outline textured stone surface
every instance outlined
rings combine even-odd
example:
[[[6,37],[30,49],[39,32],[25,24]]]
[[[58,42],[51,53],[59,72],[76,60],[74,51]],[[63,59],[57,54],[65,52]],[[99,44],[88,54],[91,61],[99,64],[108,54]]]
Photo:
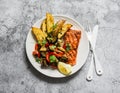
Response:
[[[0,93],[119,93],[120,91],[120,38],[119,40],[120,32],[120,0],[0,0]],[[91,26],[94,26],[98,20],[100,27],[97,40],[96,50],[104,70],[104,74],[98,77],[94,71],[94,76],[93,81],[89,82],[85,79],[88,69],[90,63],[88,60],[80,71],[74,75],[67,78],[58,79],[50,78],[46,77],[35,70],[29,62],[26,56],[25,49],[25,42],[27,34],[30,28],[33,24],[35,22],[39,19],[45,16],[46,12],[50,12],[54,14],[60,14],[67,15],[75,19],[79,22],[84,26],[87,19],[91,24]]]

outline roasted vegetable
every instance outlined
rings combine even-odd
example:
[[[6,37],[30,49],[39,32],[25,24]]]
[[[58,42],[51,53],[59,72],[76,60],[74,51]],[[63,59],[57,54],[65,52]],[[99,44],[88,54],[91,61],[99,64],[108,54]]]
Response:
[[[43,45],[40,49],[40,51],[47,51],[47,48],[44,46]]]
[[[48,67],[48,65],[45,59],[43,61],[44,66],[47,67]]]
[[[62,31],[61,29],[58,35],[58,38],[60,38],[73,26],[70,24],[65,24],[64,26],[63,24]]]
[[[40,52],[39,54],[38,50],[34,50],[32,54],[33,54],[33,56],[41,58],[40,57]]]
[[[61,47],[57,47],[60,51],[65,52],[65,49]]]
[[[54,62],[50,64],[52,69],[57,69],[57,67],[58,63],[56,62]]]
[[[58,33],[59,31],[62,27],[65,22],[65,20],[61,20],[56,23],[56,27],[53,28],[53,31],[49,32],[48,36],[47,37],[47,41],[48,39],[49,43],[55,43],[57,40]]]
[[[62,56],[59,60],[59,61],[66,62],[68,61],[68,58],[66,56]]]
[[[40,42],[41,43],[46,37],[47,36],[45,32],[42,32],[42,30],[36,27],[32,27],[32,31],[33,33],[36,38],[36,40]]]
[[[55,55],[51,55],[49,58],[51,63],[56,62],[58,62],[58,60]]]
[[[35,50],[38,50],[39,48],[39,44],[36,43],[35,46]]]
[[[50,45],[49,48],[51,51],[54,51],[56,47],[55,45]]]
[[[46,17],[47,27],[47,32],[50,33],[53,29],[52,28],[54,24],[54,16],[53,18],[52,14],[48,13],[46,13]]]
[[[46,57],[46,51],[42,51],[40,52],[42,57]]]
[[[57,41],[57,37],[47,37],[47,39],[49,42],[50,43],[55,43]]]
[[[46,61],[49,62],[50,62],[49,57],[50,55],[48,51],[46,54]]]
[[[41,25],[41,29],[44,33],[45,31],[46,33],[47,29],[46,19],[44,19]]]
[[[42,46],[44,46],[47,42],[48,41],[44,39],[42,42]]]
[[[36,57],[36,62],[41,63],[42,62],[42,58],[40,58]]]
[[[55,24],[57,25],[55,29],[54,30],[53,36],[58,36],[58,34],[65,22],[65,20],[60,20]]]
[[[54,44],[58,47],[62,47],[64,43],[63,40],[64,39],[58,39],[56,43]]]
[[[48,65],[45,58],[42,58],[41,66],[42,68],[47,67],[48,67]]]

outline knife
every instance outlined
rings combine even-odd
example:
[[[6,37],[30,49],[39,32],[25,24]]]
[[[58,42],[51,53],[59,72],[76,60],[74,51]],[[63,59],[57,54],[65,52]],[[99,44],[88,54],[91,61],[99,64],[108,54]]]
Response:
[[[93,55],[93,53],[91,57],[91,62],[88,72],[86,79],[90,81],[91,80],[93,79],[93,74],[94,62],[95,62],[96,73],[99,75],[102,75],[103,71],[101,66],[98,60],[95,61]],[[97,38],[98,30],[98,25],[95,25],[93,29],[93,31],[91,35],[92,47],[94,50],[95,48]],[[94,56],[96,56],[95,54]]]
[[[92,44],[94,50],[95,48],[96,43],[98,32],[98,25],[96,25],[93,30],[93,33],[91,38],[92,40]],[[99,61],[96,60],[95,62],[94,60],[95,64],[96,72],[98,75],[102,75],[103,73],[102,67]]]

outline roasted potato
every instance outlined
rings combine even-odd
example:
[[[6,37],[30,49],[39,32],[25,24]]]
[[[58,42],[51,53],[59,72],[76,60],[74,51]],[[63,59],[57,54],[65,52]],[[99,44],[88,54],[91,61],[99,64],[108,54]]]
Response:
[[[66,32],[67,31],[73,26],[70,24],[65,24],[64,26],[63,24],[62,30],[59,32],[58,37],[59,38],[61,38]]]
[[[47,36],[45,32],[44,32],[40,29],[36,27],[32,27],[32,31],[34,35],[35,36],[37,41],[42,42],[46,37]]]
[[[53,36],[57,36],[58,34],[65,22],[65,20],[59,20],[56,24],[56,28],[54,30]]]
[[[53,18],[52,14],[48,13],[46,13],[46,17],[47,27],[47,31],[49,34],[52,30],[54,23],[54,16]]]
[[[47,27],[46,20],[45,18],[42,22],[41,26],[41,30],[44,32],[48,31],[47,30]]]

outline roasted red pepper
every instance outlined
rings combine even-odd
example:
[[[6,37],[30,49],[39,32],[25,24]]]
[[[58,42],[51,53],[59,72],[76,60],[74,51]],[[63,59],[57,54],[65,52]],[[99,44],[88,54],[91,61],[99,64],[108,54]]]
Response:
[[[38,50],[39,46],[38,44],[35,44],[35,50]]]
[[[57,57],[63,57],[61,56],[65,53],[61,52],[58,53],[54,52],[50,52],[50,55],[55,55]]]
[[[53,69],[57,69],[57,66],[53,64],[51,64],[51,66]]]
[[[49,57],[50,56],[49,52],[47,53],[46,54],[46,58],[47,62],[50,62]]]
[[[46,53],[46,59],[49,63],[50,62],[50,58],[49,60],[50,55],[53,55],[57,57],[57,58],[62,57],[64,53],[62,52],[57,53],[55,52],[50,52]]]
[[[63,52],[59,52],[59,53],[54,52],[54,55],[57,57],[62,57],[64,53]]]
[[[49,45],[48,41],[45,45],[45,47],[48,47]]]
[[[34,50],[32,54],[35,56],[39,57],[40,59],[40,54],[36,49],[35,52]]]
[[[66,43],[64,43],[63,48],[66,49]]]

